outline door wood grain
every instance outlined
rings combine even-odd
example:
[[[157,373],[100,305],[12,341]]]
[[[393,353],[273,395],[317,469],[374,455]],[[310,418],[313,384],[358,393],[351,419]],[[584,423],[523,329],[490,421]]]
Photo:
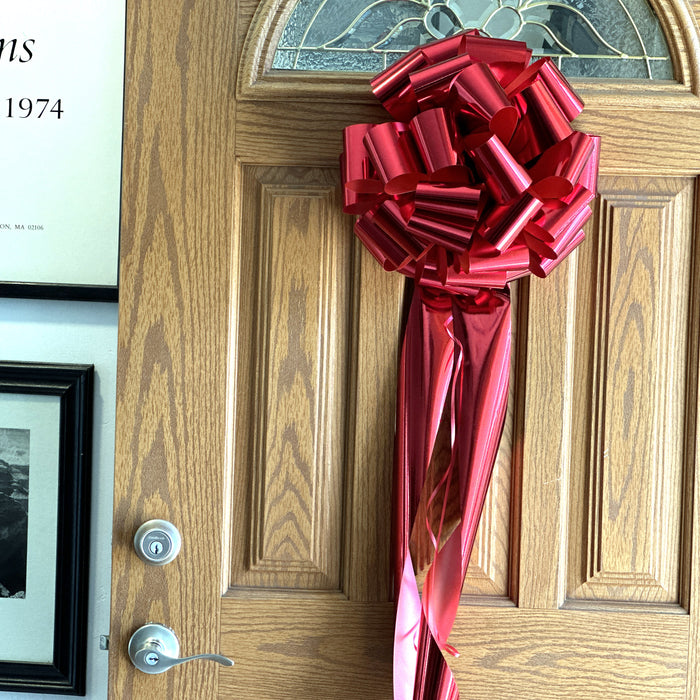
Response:
[[[341,214],[337,160],[345,124],[385,119],[361,77],[270,72],[268,58],[287,8],[286,0],[194,1],[134,0],[128,7],[122,222],[110,698],[390,698],[393,619],[389,576],[391,481],[397,362],[402,328],[404,280],[384,272],[353,237],[351,217]],[[652,3],[670,40],[677,82],[576,84],[588,105],[575,127],[603,136],[600,193],[584,244],[546,280],[521,281],[514,288],[511,396],[498,462],[451,641],[462,655],[450,661],[465,698],[545,700],[552,698],[698,698],[700,486],[697,464],[700,273],[697,243],[700,114],[697,3],[665,0]],[[220,651],[237,661],[232,670],[197,661],[156,677],[135,672],[125,652],[130,633],[149,620],[175,628],[185,654]],[[136,557],[130,538],[143,521],[156,517],[173,521],[183,533],[183,551],[173,565],[148,568]]]

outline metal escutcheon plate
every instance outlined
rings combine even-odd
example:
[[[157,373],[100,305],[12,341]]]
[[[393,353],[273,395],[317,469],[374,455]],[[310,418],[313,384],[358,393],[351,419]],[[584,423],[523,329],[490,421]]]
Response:
[[[174,631],[170,628],[164,625],[156,623],[149,623],[136,630],[129,641],[128,648],[129,657],[134,661],[138,652],[150,644],[156,642],[160,647],[158,651],[168,657],[177,658],[180,656],[180,643]],[[152,672],[149,668],[145,672]]]

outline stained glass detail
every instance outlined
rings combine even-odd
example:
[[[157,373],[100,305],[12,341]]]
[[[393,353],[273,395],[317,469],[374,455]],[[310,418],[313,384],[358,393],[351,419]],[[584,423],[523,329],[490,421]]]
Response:
[[[415,46],[471,28],[477,28],[488,36],[526,41],[536,57],[551,56],[568,77],[590,77],[672,79],[673,71],[668,47],[658,19],[646,0],[298,0],[284,28],[273,59],[273,68],[293,70],[379,72]]]

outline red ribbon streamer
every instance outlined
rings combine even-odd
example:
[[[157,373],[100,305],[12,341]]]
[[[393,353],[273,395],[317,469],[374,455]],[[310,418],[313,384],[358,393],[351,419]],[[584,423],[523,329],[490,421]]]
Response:
[[[447,642],[458,609],[459,598],[496,455],[506,410],[510,353],[510,309],[508,283],[531,273],[545,277],[580,243],[596,190],[600,138],[573,130],[570,124],[584,105],[548,57],[530,64],[531,52],[523,42],[487,38],[472,30],[417,48],[372,80],[373,90],[395,121],[378,124],[356,124],[345,129],[341,163],[345,212],[358,215],[354,232],[384,268],[414,278],[416,285],[405,332],[399,376],[394,484],[393,561],[397,614],[394,657],[394,697],[398,700],[456,700],[460,693],[441,652],[457,653]],[[441,427],[449,426],[449,456],[441,459],[436,448]],[[421,596],[415,572],[425,573]]]

